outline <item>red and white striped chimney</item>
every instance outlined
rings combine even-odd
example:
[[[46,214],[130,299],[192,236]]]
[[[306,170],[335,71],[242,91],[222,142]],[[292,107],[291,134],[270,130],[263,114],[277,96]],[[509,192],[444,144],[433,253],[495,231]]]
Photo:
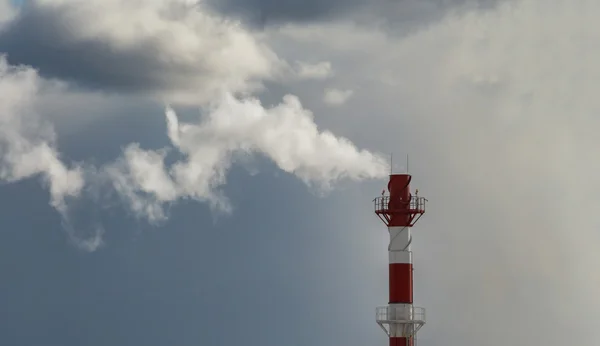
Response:
[[[410,188],[411,176],[407,174],[391,174],[388,186],[389,196],[383,196],[375,199],[375,212],[387,226],[390,235],[389,252],[389,301],[388,306],[377,308],[376,316],[377,322],[390,338],[390,346],[414,346],[417,332],[425,323],[425,309],[413,307],[413,271],[411,245],[412,238],[411,228],[424,212],[426,199],[411,194]]]

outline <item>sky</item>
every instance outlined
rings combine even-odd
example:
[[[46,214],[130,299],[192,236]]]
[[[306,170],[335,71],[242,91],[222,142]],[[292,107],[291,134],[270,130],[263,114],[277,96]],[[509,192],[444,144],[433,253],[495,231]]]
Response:
[[[414,229],[415,304],[427,308],[427,323],[419,333],[419,345],[538,345],[596,345],[600,334],[595,322],[600,318],[598,251],[600,222],[596,157],[600,79],[597,19],[600,3],[583,0],[268,1],[100,0],[0,0],[0,274],[0,342],[9,345],[89,346],[172,345],[374,345],[388,343],[374,320],[374,308],[387,303],[387,231],[372,211],[372,201],[386,184],[391,151],[398,158],[409,154],[414,186],[429,200],[428,211]],[[395,159],[393,169],[401,173],[407,168],[402,159]]]

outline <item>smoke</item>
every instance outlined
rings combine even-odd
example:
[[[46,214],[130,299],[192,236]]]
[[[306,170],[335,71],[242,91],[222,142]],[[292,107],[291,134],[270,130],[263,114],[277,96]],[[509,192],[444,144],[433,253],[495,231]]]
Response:
[[[32,102],[40,91],[41,82],[35,70],[28,67],[8,66],[5,56],[0,56],[0,179],[6,182],[14,182],[35,176],[40,175],[49,186],[52,206],[63,212],[65,208],[65,197],[78,195],[83,185],[83,179],[79,166],[70,169],[61,162],[55,147],[55,134],[51,125],[43,122],[32,106]]]
[[[85,185],[84,170],[80,164],[69,167],[63,163],[56,147],[56,135],[52,125],[43,120],[35,108],[36,101],[45,91],[59,89],[56,84],[42,80],[34,69],[24,66],[9,66],[5,56],[0,56],[0,182],[11,183],[39,176],[50,192],[50,203],[61,215],[63,224],[70,240],[77,246],[91,252],[102,244],[101,237],[103,230],[99,225],[94,226],[90,238],[85,229],[77,231],[73,228],[69,202],[80,198]]]
[[[0,179],[12,182],[40,175],[49,186],[52,206],[58,210],[70,239],[83,249],[92,251],[102,245],[103,227],[97,212],[108,205],[115,192],[136,215],[152,222],[164,221],[168,217],[167,208],[182,199],[191,199],[207,203],[217,212],[231,212],[232,206],[220,189],[226,182],[227,171],[239,157],[256,154],[269,158],[281,169],[295,175],[309,185],[326,191],[339,179],[382,178],[387,170],[381,157],[366,151],[360,151],[346,139],[318,129],[310,112],[304,109],[296,97],[287,95],[281,104],[267,109],[249,94],[260,88],[263,81],[284,76],[305,79],[326,77],[332,72],[330,63],[314,65],[299,62],[297,71],[277,57],[258,35],[214,13],[195,1],[139,0],[125,4],[115,1],[36,0],[28,2],[0,35],[0,49],[8,50],[13,66],[3,58],[0,62],[1,113],[0,146]],[[146,150],[138,143],[130,143],[116,161],[97,167],[86,161],[70,168],[60,160],[53,128],[39,117],[35,105],[40,96],[67,99],[73,95],[65,86],[40,77],[37,71],[29,67],[15,67],[14,61],[34,65],[45,78],[53,77],[70,82],[67,86],[85,85],[109,91],[123,90],[148,96],[155,100],[201,105],[205,117],[196,123],[180,124],[174,111],[169,107],[166,112],[168,136],[173,146],[157,150]],[[172,154],[176,162],[169,165],[167,156]]]
[[[128,144],[122,156],[114,162],[97,168],[88,163],[77,164],[70,168],[62,162],[56,146],[56,135],[51,125],[41,119],[35,103],[45,95],[61,98],[61,92],[68,92],[59,84],[43,80],[33,68],[10,66],[2,56],[0,65],[0,180],[11,183],[40,175],[49,188],[52,206],[61,214],[68,238],[85,251],[93,251],[103,244],[102,236],[105,232],[97,212],[89,211],[105,208],[113,194],[107,191],[107,187],[117,193],[136,215],[154,223],[166,220],[168,216],[165,207],[186,198],[208,203],[217,212],[231,212],[232,207],[227,199],[218,189],[226,183],[227,171],[239,156],[258,154],[271,159],[280,169],[295,175],[308,185],[326,191],[332,188],[332,184],[342,179],[358,180],[384,177],[387,171],[385,159],[368,151],[358,150],[349,140],[318,129],[311,112],[303,108],[297,97],[288,94],[279,105],[267,109],[255,98],[237,98],[228,92],[202,109],[203,115],[196,123],[180,123],[173,109],[169,107],[166,111],[167,134],[173,146],[157,150],[145,150],[137,143]],[[169,165],[165,163],[165,157],[175,149],[180,159]]]
[[[226,173],[236,155],[260,154],[270,159],[282,170],[295,175],[307,184],[326,190],[330,189],[333,183],[341,179],[359,180],[384,177],[388,169],[384,158],[364,150],[360,151],[347,139],[338,137],[327,131],[319,131],[312,118],[311,112],[303,108],[297,97],[290,95],[285,96],[281,104],[267,109],[255,98],[238,99],[227,93],[204,109],[205,115],[198,123],[180,123],[173,109],[167,108],[166,113],[168,135],[173,146],[184,158],[168,167],[164,164],[168,149],[153,151],[143,150],[136,144],[129,145],[124,152],[124,156],[115,164],[107,168],[116,189],[127,202],[135,213],[153,222],[164,220],[166,216],[163,205],[185,198],[208,202],[217,211],[229,212],[231,207],[225,197],[217,189],[226,182]]]

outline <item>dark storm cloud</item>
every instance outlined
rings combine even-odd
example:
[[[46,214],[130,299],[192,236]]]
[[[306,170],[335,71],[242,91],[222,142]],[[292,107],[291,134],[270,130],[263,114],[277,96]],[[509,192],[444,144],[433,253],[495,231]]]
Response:
[[[364,0],[209,0],[209,3],[215,8],[225,13],[239,15],[255,23],[264,24],[271,22],[302,21],[306,21],[317,20],[345,14],[369,2]]]
[[[164,86],[166,81],[161,76],[158,62],[153,57],[151,44],[140,42],[140,47],[127,53],[117,54],[111,49],[109,42],[103,42],[98,40],[78,41],[72,39],[72,29],[61,20],[61,13],[52,9],[41,9],[35,6],[31,6],[0,35],[0,51],[8,53],[8,61],[12,64],[24,64],[33,66],[38,69],[43,76],[78,82],[83,86],[96,87],[107,86],[119,90],[144,90]]]
[[[376,15],[387,19],[392,22],[397,21],[419,23],[437,18],[450,10],[462,7],[489,7],[501,0],[208,0],[213,7],[226,14],[241,16],[252,23],[261,26],[271,24],[278,24],[288,22],[319,21],[342,17],[352,17],[359,19],[366,14]]]

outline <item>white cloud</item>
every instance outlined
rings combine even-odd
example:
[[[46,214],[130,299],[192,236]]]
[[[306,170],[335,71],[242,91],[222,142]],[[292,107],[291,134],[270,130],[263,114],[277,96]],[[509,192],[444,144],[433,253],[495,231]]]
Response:
[[[348,139],[337,137],[327,131],[319,131],[310,112],[303,108],[298,99],[292,95],[285,96],[282,103],[272,108],[265,108],[254,98],[238,99],[229,94],[225,94],[219,100],[206,109],[206,118],[197,124],[181,124],[172,109],[166,111],[169,138],[174,146],[185,158],[166,168],[164,161],[166,151],[147,151],[134,144],[129,146],[121,160],[107,169],[114,182],[116,188],[136,213],[153,221],[165,220],[164,205],[185,197],[209,202],[214,209],[230,212],[228,201],[218,192],[218,187],[225,183],[227,170],[236,154],[261,154],[273,160],[279,168],[295,175],[306,183],[328,189],[332,183],[340,179],[358,180],[384,177],[388,171],[386,159],[366,151],[359,151]]]
[[[238,22],[224,18],[206,8],[204,4],[169,0],[136,0],[125,2],[114,0],[32,0],[20,20],[20,26],[16,26],[4,38],[20,35],[22,31],[26,31],[32,46],[39,50],[37,54],[65,54],[73,65],[67,66],[63,60],[47,61],[41,57],[29,56],[23,59],[44,67],[46,72],[61,78],[73,78],[79,82],[107,88],[126,88],[151,92],[158,98],[167,102],[202,103],[225,90],[236,93],[251,92],[261,87],[262,80],[276,78],[288,68],[261,40],[259,36],[246,29]],[[45,43],[49,36],[55,42],[51,51],[47,49]],[[18,42],[9,46],[15,51],[22,52]]]
[[[333,72],[331,62],[327,61],[324,61],[312,64],[307,62],[297,61],[296,64],[296,75],[302,79],[316,79],[320,80],[329,78],[329,77],[333,76]]]
[[[323,101],[327,104],[333,106],[339,106],[345,104],[350,98],[354,94],[353,90],[344,90],[332,88],[329,88],[324,91]]]

